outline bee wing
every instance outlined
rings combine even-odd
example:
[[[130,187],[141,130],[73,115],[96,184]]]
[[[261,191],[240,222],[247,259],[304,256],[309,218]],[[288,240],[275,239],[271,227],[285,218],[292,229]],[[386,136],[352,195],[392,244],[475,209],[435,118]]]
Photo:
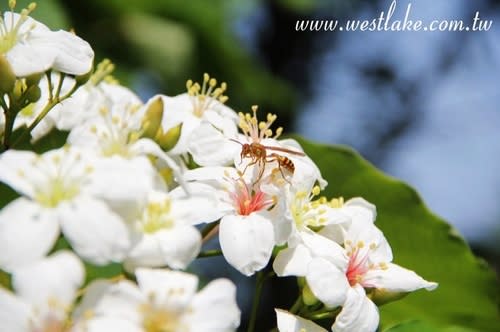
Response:
[[[291,149],[284,148],[271,146],[264,146],[266,149],[283,152],[286,153],[293,155],[300,156],[305,156],[305,154],[303,152],[291,150]]]

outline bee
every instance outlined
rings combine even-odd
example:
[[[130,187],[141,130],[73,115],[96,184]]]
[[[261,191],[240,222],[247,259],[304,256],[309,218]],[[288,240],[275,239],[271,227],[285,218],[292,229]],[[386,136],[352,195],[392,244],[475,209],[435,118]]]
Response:
[[[283,178],[286,180],[283,170],[284,169],[293,175],[295,170],[295,166],[292,160],[285,156],[279,155],[275,153],[272,153],[268,156],[272,159],[267,160],[268,162],[272,161],[276,161],[278,164],[278,168]]]
[[[277,162],[279,170],[284,179],[288,182],[283,172],[284,169],[293,175],[295,168],[293,161],[287,157],[274,152],[268,154],[268,150],[281,152],[297,156],[305,156],[305,154],[299,151],[295,151],[290,149],[264,145],[257,142],[247,143],[242,143],[236,140],[232,139],[231,140],[241,145],[242,147],[240,155],[241,163],[244,158],[250,158],[252,162],[248,163],[242,173],[244,174],[248,166],[255,165],[259,166],[259,173],[255,182],[256,184],[262,177],[267,163]]]

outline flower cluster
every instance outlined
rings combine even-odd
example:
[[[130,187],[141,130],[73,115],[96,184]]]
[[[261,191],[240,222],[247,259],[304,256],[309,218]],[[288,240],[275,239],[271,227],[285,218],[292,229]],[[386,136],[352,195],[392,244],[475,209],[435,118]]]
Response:
[[[228,263],[244,275],[249,276],[271,264],[277,276],[299,277],[301,296],[291,312],[276,310],[279,331],[325,331],[311,320],[317,310],[331,314],[333,331],[376,331],[379,321],[376,300],[424,288],[429,290],[438,286],[393,263],[391,249],[383,234],[375,225],[376,207],[359,197],[344,202],[342,198],[328,199],[320,195],[327,184],[316,165],[294,139],[279,139],[283,128],[271,129],[277,116],[269,113],[264,121],[259,120],[256,105],[248,114],[238,113],[225,105],[227,85],[205,74],[202,83],[186,82],[187,92],[173,97],[158,94],[145,102],[110,76],[114,66],[106,59],[92,71],[93,52],[88,44],[73,34],[62,31],[54,32],[29,17],[33,4],[19,14],[13,12],[15,1],[10,1],[11,11],[0,17],[0,72],[8,74],[11,82],[0,85],[1,133],[4,151],[0,156],[0,180],[21,195],[0,210],[0,268],[11,274],[14,293],[0,288],[0,330],[17,331],[235,331],[240,322],[240,313],[235,300],[235,286],[227,279],[214,280],[197,293],[198,277],[181,271],[189,267],[211,236],[218,234],[221,252]],[[29,133],[34,142],[54,129],[70,132],[63,147],[40,153],[17,150],[11,133],[17,129]],[[97,279],[84,285],[85,269],[81,260],[96,265],[121,263],[131,278]],[[56,250],[62,244],[73,251]]]

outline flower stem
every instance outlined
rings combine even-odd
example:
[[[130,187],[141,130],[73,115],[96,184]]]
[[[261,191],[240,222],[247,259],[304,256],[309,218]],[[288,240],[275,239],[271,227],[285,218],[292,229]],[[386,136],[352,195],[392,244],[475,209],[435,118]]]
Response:
[[[305,318],[313,320],[316,320],[328,318],[333,318],[340,312],[341,308],[332,309],[328,308],[324,308],[304,315],[304,319]]]
[[[8,149],[9,149],[10,141],[10,136],[11,136],[14,123],[14,118],[11,113],[12,113],[7,106],[6,102],[3,97],[0,97],[0,106],[3,108],[4,112],[4,116],[5,120],[3,138],[3,149],[4,151]]]
[[[258,308],[262,291],[263,285],[266,278],[265,277],[263,271],[259,271],[257,274],[256,279],[256,283],[255,292],[253,300],[251,315],[248,327],[247,332],[254,332],[255,328],[256,321]]]
[[[222,255],[222,251],[218,249],[213,249],[215,250],[209,250],[201,252],[198,254],[197,258],[204,258],[218,256]]]
[[[217,234],[218,230],[219,222],[209,223],[201,232],[202,238],[202,243],[205,243]]]
[[[289,312],[293,314],[297,313],[302,306],[303,302],[302,299],[302,295],[299,295],[292,307],[290,308]]]
[[[79,88],[79,85],[75,83],[75,84],[68,93],[61,97],[57,96],[61,91],[57,91],[57,94],[53,98],[49,99],[49,101],[42,110],[32,123],[29,125],[27,129],[22,132],[17,139],[12,145],[12,147],[20,143],[42,120],[54,106],[68,98]],[[57,88],[59,90],[62,83],[62,78]]]

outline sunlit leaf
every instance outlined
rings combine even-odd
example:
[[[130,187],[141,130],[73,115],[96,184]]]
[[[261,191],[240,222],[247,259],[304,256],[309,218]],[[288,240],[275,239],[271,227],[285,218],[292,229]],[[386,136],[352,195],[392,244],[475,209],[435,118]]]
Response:
[[[357,196],[363,197],[377,206],[378,215],[376,224],[382,229],[393,249],[394,255],[394,262],[415,271],[427,280],[439,282],[439,286],[435,291],[429,292],[422,290],[409,295],[403,299],[380,307],[382,329],[410,320],[418,320],[439,328],[449,326],[459,326],[484,331],[497,331],[500,324],[498,312],[498,283],[493,272],[484,262],[473,255],[468,246],[455,229],[431,212],[414,189],[402,182],[384,174],[352,150],[344,147],[317,145],[301,139],[304,149],[318,165],[329,184],[324,193],[329,197],[342,196],[346,199]]]

